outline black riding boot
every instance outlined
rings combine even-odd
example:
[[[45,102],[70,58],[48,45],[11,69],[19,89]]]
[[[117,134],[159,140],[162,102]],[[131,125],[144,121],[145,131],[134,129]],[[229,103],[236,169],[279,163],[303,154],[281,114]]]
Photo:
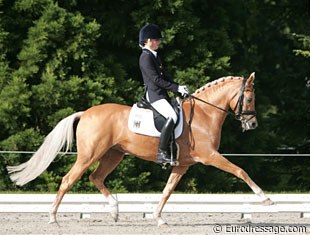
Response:
[[[174,122],[172,118],[168,118],[161,132],[160,140],[158,152],[158,159],[156,163],[166,165],[164,164],[168,163],[172,165],[177,165],[177,163],[176,158],[175,160],[172,152],[172,155],[170,149],[172,130],[173,132],[174,126]]]

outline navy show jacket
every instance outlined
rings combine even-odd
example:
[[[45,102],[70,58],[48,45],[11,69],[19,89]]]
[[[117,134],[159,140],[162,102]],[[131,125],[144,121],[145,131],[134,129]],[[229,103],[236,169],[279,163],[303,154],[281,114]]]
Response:
[[[140,68],[143,78],[144,84],[150,100],[148,100],[152,103],[160,99],[165,99],[169,101],[170,100],[168,94],[167,90],[171,91],[178,94],[178,86],[179,84],[172,81],[166,76],[159,56],[155,57],[155,55],[149,50],[144,48],[140,56],[139,63]]]

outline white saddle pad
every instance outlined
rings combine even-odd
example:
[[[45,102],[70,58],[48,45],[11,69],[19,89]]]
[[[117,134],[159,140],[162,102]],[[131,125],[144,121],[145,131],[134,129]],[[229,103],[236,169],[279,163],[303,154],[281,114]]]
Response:
[[[155,137],[160,137],[160,132],[156,129],[153,118],[153,113],[152,111],[148,109],[138,108],[136,104],[134,104],[131,109],[129,116],[128,125],[129,129],[135,133]],[[180,109],[179,120],[178,124],[175,128],[175,136],[176,140],[182,133],[183,129],[183,111],[184,110]]]

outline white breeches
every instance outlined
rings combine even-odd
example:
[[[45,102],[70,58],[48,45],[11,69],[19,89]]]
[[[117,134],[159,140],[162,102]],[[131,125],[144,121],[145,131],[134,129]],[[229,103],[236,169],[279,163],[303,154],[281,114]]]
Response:
[[[166,99],[161,99],[152,103],[152,106],[161,114],[166,118],[172,118],[175,124],[177,121],[177,115],[173,108],[172,107]]]

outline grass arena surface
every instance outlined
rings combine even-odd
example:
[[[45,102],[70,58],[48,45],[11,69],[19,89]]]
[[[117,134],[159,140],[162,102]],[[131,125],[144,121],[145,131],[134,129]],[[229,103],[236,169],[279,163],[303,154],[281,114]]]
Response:
[[[170,226],[166,228],[158,228],[154,220],[143,218],[142,213],[120,213],[120,220],[115,223],[108,213],[94,213],[90,214],[90,218],[80,219],[80,213],[58,213],[58,224],[48,224],[49,217],[48,213],[0,213],[0,235],[17,234],[68,234],[72,235],[83,234],[179,234],[274,234],[310,234],[310,218],[300,218],[300,213],[253,213],[251,219],[241,219],[240,213],[163,213],[163,217]]]

